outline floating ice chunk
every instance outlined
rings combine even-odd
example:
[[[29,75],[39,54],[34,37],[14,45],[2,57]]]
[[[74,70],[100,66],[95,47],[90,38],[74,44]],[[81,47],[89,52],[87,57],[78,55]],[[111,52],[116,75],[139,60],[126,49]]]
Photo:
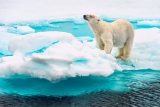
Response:
[[[10,42],[11,47],[10,48],[15,51],[13,56],[12,56],[1,58],[0,68],[0,72],[4,78],[5,77],[6,77],[18,74],[21,75],[25,75],[33,77],[42,78],[44,78],[51,81],[57,81],[65,78],[79,76],[90,76],[88,75],[108,76],[112,74],[115,70],[122,71],[121,67],[117,64],[115,58],[110,55],[105,54],[105,52],[100,50],[95,47],[91,47],[85,44],[80,42],[73,37],[73,35],[67,33],[61,32],[48,32],[44,33],[40,33],[39,32],[38,36],[34,34],[30,34],[22,37],[15,38],[15,42],[14,39]],[[31,56],[27,57],[22,56],[22,54],[17,52],[28,52],[28,50],[32,50],[36,49],[38,45],[46,46],[51,43],[58,40],[58,41],[60,41],[53,44],[46,49],[43,53],[39,54],[32,54]],[[23,47],[21,47],[17,46],[17,41],[23,42],[19,45]],[[25,45],[25,42],[30,42],[28,41],[32,41],[29,45]],[[37,40],[41,37],[46,37],[46,38],[42,38],[42,40]],[[27,51],[23,51],[23,49],[28,49]],[[40,34],[45,34],[45,36],[44,35],[40,36],[39,35]],[[44,40],[48,41],[46,42],[48,43],[44,43]],[[14,62],[15,60],[19,60],[15,63]],[[35,45],[35,49],[31,48],[34,47]],[[34,41],[35,38],[37,41]],[[48,38],[47,36],[49,33]]]
[[[28,26],[18,26],[17,29],[17,33],[20,34],[25,35],[23,34],[35,33],[35,30],[32,28]]]
[[[75,39],[73,35],[69,33],[63,32],[39,32],[37,33],[27,34],[27,35],[19,37],[14,38],[9,42],[8,46],[8,50],[13,53],[16,51],[18,51],[22,53],[30,52],[34,52],[33,51],[41,49],[41,48],[50,46],[52,43],[60,41],[71,41]]]

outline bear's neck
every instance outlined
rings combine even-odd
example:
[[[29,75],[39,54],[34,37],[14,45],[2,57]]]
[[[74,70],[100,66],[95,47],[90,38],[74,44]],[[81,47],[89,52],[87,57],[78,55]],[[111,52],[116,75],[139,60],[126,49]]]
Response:
[[[101,36],[101,35],[105,30],[106,32],[106,28],[107,30],[110,24],[105,22],[104,24],[104,21],[101,20],[98,24],[90,24],[90,28],[91,28],[95,35],[96,36]]]

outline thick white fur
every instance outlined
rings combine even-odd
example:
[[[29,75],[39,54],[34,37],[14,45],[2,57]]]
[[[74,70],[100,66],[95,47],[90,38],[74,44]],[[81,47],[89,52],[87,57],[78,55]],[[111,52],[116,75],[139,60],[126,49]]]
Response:
[[[110,54],[113,47],[117,47],[118,49],[118,53],[116,57],[116,58],[120,58],[124,60],[127,60],[131,58],[131,53],[134,37],[134,29],[131,23],[125,20],[117,20],[111,23],[106,22],[99,19],[97,16],[93,15],[84,15],[84,18],[88,23],[90,27],[94,33],[98,47],[102,50],[106,50],[104,51],[108,54]]]

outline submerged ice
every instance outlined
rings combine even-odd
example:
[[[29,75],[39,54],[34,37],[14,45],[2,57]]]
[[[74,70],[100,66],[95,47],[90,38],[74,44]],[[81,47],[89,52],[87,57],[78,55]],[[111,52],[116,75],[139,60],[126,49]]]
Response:
[[[0,58],[0,77],[7,78],[16,75],[21,75],[33,77],[38,78],[43,78],[52,81],[56,81],[70,77],[95,75],[93,76],[108,76],[114,73],[114,71],[120,71],[128,69],[128,70],[139,69],[147,69],[160,70],[160,58],[159,56],[160,52],[158,48],[160,47],[160,29],[156,28],[146,29],[141,29],[135,30],[135,37],[133,49],[132,56],[131,60],[127,61],[123,61],[120,59],[115,59],[114,57],[117,52],[115,48],[112,50],[112,54],[108,55],[103,51],[99,50],[96,45],[94,38],[83,37],[75,38],[72,34],[64,32],[55,32],[57,31],[30,33],[32,34],[23,35],[7,33],[7,28],[3,28],[1,31],[1,35],[5,36],[4,43],[5,44],[1,43],[2,48],[0,52],[4,54],[4,56]],[[14,55],[6,56],[9,53]],[[7,51],[7,45],[9,51]]]

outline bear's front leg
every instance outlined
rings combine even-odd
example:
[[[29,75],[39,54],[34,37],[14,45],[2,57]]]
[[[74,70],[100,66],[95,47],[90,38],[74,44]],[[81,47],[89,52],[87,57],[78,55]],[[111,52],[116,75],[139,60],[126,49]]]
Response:
[[[103,33],[105,34],[101,35],[101,40],[103,41],[104,45],[104,49],[106,53],[106,54],[110,54],[112,50],[113,46],[113,40],[112,42],[113,39],[111,34],[109,33]]]
[[[113,44],[108,42],[106,43],[105,44],[104,49],[106,53],[106,54],[110,54],[112,50],[113,46]]]
[[[100,50],[104,50],[104,44],[100,37],[96,36],[96,40],[98,47]]]

